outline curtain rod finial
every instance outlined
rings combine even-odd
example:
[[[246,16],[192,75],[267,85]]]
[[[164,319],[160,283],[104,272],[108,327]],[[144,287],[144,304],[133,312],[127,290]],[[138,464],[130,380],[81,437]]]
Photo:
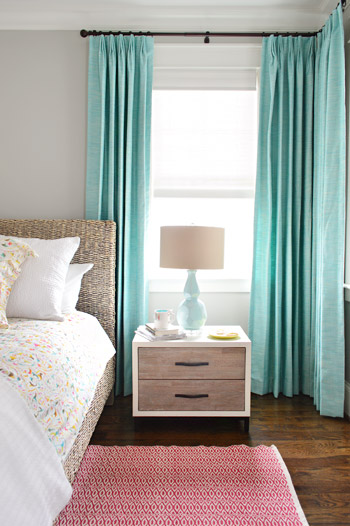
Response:
[[[84,29],[83,28],[80,32],[81,37],[86,38],[88,35],[88,31]]]

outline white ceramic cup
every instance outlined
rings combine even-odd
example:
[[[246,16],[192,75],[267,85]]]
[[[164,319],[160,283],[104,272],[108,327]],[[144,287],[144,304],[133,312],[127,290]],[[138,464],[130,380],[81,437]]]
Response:
[[[167,329],[170,323],[171,324],[175,319],[175,315],[172,309],[156,309],[154,312],[154,319],[155,329]]]

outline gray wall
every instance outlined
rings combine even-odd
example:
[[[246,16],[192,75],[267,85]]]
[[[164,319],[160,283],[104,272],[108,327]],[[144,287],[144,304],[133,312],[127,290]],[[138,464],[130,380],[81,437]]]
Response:
[[[88,41],[80,37],[78,31],[0,31],[0,218],[84,218],[86,148],[86,125]]]

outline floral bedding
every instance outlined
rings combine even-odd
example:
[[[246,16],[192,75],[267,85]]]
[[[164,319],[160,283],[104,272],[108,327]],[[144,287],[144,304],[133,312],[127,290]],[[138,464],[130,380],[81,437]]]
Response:
[[[16,319],[9,319],[9,329],[0,330],[0,374],[22,395],[31,411],[55,448],[62,461],[66,458],[76,437],[94,394],[95,389],[108,361],[116,353],[112,344],[95,317],[80,312],[65,315],[65,322]]]

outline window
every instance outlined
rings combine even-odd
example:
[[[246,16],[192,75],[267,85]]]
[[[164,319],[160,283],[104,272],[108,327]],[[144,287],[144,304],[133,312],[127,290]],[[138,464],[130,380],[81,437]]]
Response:
[[[153,91],[152,138],[152,163],[153,199],[151,205],[149,274],[151,279],[184,279],[184,271],[159,268],[159,234],[161,225],[192,224],[225,227],[225,266],[223,270],[200,271],[200,280],[207,279],[250,280],[253,242],[253,217],[257,138],[257,99],[255,90],[160,90]]]

